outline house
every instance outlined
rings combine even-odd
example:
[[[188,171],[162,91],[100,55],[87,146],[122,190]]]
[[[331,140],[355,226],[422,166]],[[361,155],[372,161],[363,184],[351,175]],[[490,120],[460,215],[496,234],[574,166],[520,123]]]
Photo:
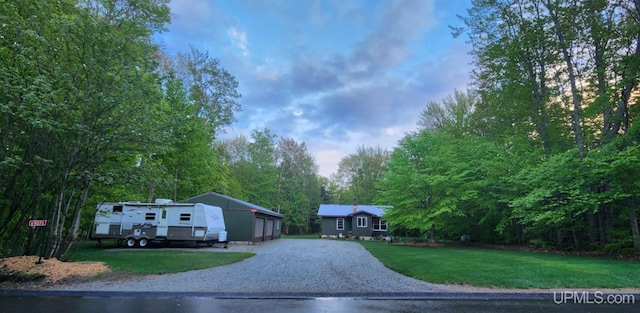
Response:
[[[248,202],[217,193],[213,192],[209,192],[185,200],[185,202],[194,203],[202,203],[222,208],[226,225],[228,241],[237,242],[258,242],[281,238],[281,228],[283,215],[273,211]]]
[[[354,237],[364,239],[369,239],[376,236],[387,236],[387,224],[382,217],[384,210],[387,206],[365,205],[350,205],[328,204],[321,204],[319,208],[318,213],[322,220],[322,237],[338,238],[341,237]]]

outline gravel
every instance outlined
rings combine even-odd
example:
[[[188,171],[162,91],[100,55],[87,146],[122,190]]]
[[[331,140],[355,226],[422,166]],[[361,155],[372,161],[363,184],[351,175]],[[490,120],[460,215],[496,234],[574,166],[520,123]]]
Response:
[[[200,248],[195,251],[223,251],[254,252],[255,256],[230,265],[180,273],[139,277],[130,280],[108,281],[97,281],[73,284],[51,286],[48,290],[87,291],[104,291],[185,292],[272,293],[329,293],[432,292],[452,291],[452,286],[433,284],[407,277],[388,269],[359,244],[354,242],[327,240],[279,239],[254,245],[230,244],[228,249],[214,248]]]

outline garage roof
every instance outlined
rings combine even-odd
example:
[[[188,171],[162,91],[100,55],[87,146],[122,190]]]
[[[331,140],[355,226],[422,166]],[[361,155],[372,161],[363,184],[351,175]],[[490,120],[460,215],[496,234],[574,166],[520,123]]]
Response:
[[[209,192],[204,194],[194,197],[187,199],[187,202],[196,202],[200,201],[204,198],[214,197],[215,198],[222,199],[231,203],[234,203],[243,207],[246,209],[251,209],[251,210],[255,209],[256,211],[264,214],[282,218],[284,216],[281,214],[276,212],[252,203],[251,203],[228,196],[214,192]]]

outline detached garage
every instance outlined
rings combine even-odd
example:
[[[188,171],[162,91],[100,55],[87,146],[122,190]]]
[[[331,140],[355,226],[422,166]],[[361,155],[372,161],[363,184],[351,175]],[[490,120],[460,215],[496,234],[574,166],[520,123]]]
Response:
[[[281,235],[281,223],[283,215],[273,211],[256,205],[251,203],[213,192],[209,192],[204,194],[187,199],[186,202],[195,203],[201,203],[221,207],[223,211],[229,241],[244,242],[258,242],[267,240],[278,239]]]

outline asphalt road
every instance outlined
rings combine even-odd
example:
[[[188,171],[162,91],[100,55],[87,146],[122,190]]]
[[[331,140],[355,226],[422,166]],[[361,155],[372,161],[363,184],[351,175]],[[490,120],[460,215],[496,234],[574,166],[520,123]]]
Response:
[[[133,313],[151,312],[156,313],[241,312],[296,312],[353,312],[357,313],[384,312],[529,312],[568,312],[638,312],[640,308],[639,304],[567,303],[558,304],[549,294],[461,294],[443,293],[391,295],[386,296],[361,294],[344,297],[332,297],[326,294],[320,298],[310,294],[281,297],[275,294],[254,295],[201,293],[140,293],[94,292],[16,291],[0,291],[0,306],[2,312],[23,313],[83,313],[87,312],[98,313],[104,312]]]

